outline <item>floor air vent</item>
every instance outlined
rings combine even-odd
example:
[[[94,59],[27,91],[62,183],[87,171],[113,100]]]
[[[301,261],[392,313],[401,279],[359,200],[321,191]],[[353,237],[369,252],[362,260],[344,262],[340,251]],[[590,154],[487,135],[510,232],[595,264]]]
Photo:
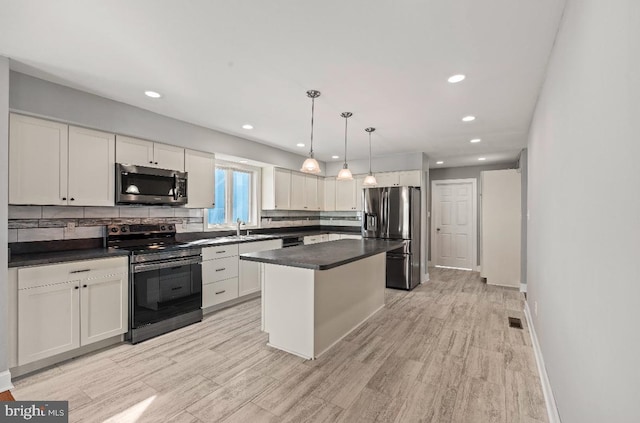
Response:
[[[520,318],[510,317],[508,317],[509,327],[521,329],[523,329],[522,322]]]

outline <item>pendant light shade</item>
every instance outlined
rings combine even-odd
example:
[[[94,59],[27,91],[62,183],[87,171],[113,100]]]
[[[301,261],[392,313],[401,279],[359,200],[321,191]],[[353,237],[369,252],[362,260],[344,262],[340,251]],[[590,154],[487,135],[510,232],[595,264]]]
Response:
[[[313,138],[314,116],[314,112],[315,98],[319,97],[321,93],[316,90],[307,90],[307,96],[312,99],[311,120],[311,125],[310,148],[309,157],[305,160],[300,170],[305,173],[317,174],[321,172],[319,164],[314,157],[313,146]]]
[[[376,129],[372,127],[365,128],[365,130],[368,133],[369,137],[369,172],[367,176],[365,178],[363,182],[363,186],[373,186],[377,185],[377,181],[375,177],[372,173],[371,166],[371,160],[372,156],[371,151],[371,133]]]
[[[344,112],[340,115],[345,119],[345,151],[344,156],[345,160],[342,169],[338,172],[337,180],[352,180],[353,178],[352,174],[348,167],[347,158],[347,138],[348,122],[348,118],[352,116],[352,112]]]

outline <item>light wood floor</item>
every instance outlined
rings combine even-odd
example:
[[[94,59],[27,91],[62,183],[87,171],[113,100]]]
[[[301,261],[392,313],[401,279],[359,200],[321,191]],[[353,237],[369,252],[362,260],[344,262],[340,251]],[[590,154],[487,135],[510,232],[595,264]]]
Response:
[[[260,332],[260,300],[254,300],[209,316],[203,322],[134,346],[125,344],[68,362],[17,381],[14,393],[16,399],[51,400],[70,400],[70,421],[81,422],[318,422],[505,422],[546,422],[544,402],[528,331],[508,328],[507,316],[524,317],[522,296],[517,291],[484,285],[477,273],[431,268],[431,282],[410,292],[387,290],[386,307],[318,360],[307,361],[266,346],[267,336]]]

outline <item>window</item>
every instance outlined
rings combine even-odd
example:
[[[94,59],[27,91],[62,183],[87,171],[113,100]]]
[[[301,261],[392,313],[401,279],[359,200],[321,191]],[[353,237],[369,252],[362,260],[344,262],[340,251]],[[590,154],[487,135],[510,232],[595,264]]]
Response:
[[[215,175],[215,207],[208,210],[208,226],[210,227],[235,225],[237,218],[249,225],[255,225],[257,221],[257,195],[256,191],[258,170],[237,166],[233,164],[220,164],[216,166]]]

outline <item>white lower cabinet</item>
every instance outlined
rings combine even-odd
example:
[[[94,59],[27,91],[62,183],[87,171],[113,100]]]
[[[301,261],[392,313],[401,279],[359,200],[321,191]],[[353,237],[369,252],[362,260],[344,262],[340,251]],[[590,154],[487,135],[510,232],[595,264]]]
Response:
[[[359,235],[342,234],[338,236],[340,236],[340,239],[350,239],[361,240],[363,236]]]
[[[305,236],[303,241],[305,246],[306,245],[338,240],[343,239],[356,239],[361,240],[363,236],[355,234],[351,235],[352,234],[323,234],[320,235]]]
[[[238,277],[228,279],[205,284],[203,282],[203,308],[206,308],[232,300],[238,297]]]
[[[202,277],[202,305],[203,309],[229,301],[238,297],[238,251],[238,244],[230,245],[209,247],[203,248]]]
[[[244,260],[240,260],[239,270],[239,296],[250,294],[261,291],[262,263],[248,261]],[[240,244],[239,249],[240,254],[244,253],[264,251],[282,248],[282,240],[269,240],[267,241],[263,241]]]
[[[24,268],[18,269],[18,365],[22,365],[75,349],[105,339],[125,333],[128,328],[128,257],[113,258]]]
[[[238,254],[282,248],[282,240],[268,240],[264,241],[250,242],[224,246],[208,247],[203,249],[202,277],[203,281],[203,309],[224,303],[260,291],[261,287],[262,268],[260,263],[239,260]]]

